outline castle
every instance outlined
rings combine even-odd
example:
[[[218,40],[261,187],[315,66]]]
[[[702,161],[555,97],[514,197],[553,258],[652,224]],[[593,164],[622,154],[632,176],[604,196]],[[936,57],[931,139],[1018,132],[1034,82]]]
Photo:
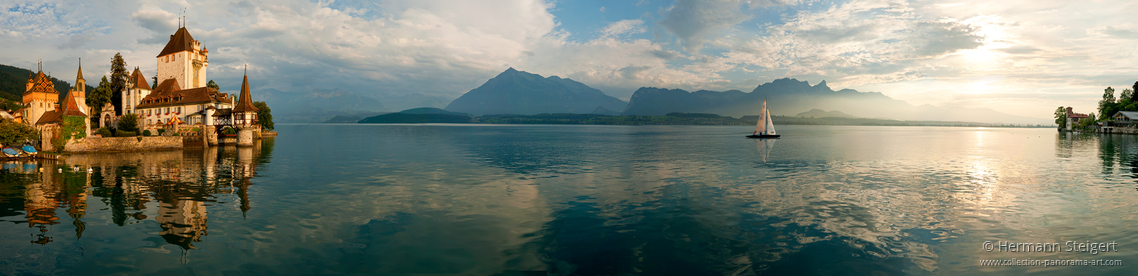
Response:
[[[132,113],[139,114],[141,122],[149,128],[158,128],[162,125],[178,123],[210,125],[228,124],[250,126],[257,124],[255,112],[248,89],[248,79],[246,75],[243,81],[240,98],[236,99],[207,86],[208,58],[209,52],[199,41],[194,39],[185,27],[181,27],[171,36],[170,40],[160,53],[156,56],[159,82],[152,90],[147,86],[141,72],[136,69],[131,78],[131,84],[122,93],[122,101],[123,113]]]
[[[75,84],[64,97],[64,103],[59,103],[59,94],[56,90],[50,76],[43,73],[42,66],[37,73],[30,76],[26,84],[26,89],[21,100],[26,106],[17,112],[26,124],[33,125],[45,133],[49,133],[56,128],[68,117],[73,116],[82,118],[86,126],[90,126],[90,109],[86,103],[86,85],[82,74],[81,60],[76,78]],[[90,127],[84,127],[84,134],[91,135]],[[46,136],[41,140],[49,140]]]
[[[86,91],[81,66],[77,76],[75,85],[62,100],[49,76],[40,71],[29,77],[23,100],[25,107],[15,114],[24,122],[40,129],[43,134],[44,150],[53,148],[46,143],[64,121],[75,121],[66,117],[73,116],[82,117],[86,125],[85,130],[88,137],[94,127],[115,127],[119,118],[127,113],[138,115],[140,129],[156,133],[158,129],[178,131],[177,125],[189,124],[207,126],[212,128],[198,128],[209,132],[220,131],[222,126],[240,129],[237,145],[251,145],[254,136],[259,137],[260,130],[256,113],[258,109],[253,104],[249,91],[248,76],[244,76],[239,97],[232,97],[207,85],[208,81],[209,52],[200,41],[194,39],[185,26],[180,26],[156,58],[157,66],[157,83],[155,87],[148,85],[145,75],[137,68],[128,76],[126,86],[119,92],[121,99],[116,105],[108,103],[96,111],[87,105],[85,95]],[[91,124],[91,115],[96,112],[100,113],[102,119],[94,125]],[[215,135],[211,143],[217,144]]]

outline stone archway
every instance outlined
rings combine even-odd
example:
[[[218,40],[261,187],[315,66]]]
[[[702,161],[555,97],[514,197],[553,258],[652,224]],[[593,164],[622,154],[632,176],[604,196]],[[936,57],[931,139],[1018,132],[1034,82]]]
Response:
[[[100,114],[100,127],[107,127],[114,128],[117,123],[117,118],[114,107],[111,103],[105,103],[102,108]]]

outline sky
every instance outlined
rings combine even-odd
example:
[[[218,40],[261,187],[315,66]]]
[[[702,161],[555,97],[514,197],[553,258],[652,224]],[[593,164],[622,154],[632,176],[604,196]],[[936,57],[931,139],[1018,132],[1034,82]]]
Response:
[[[1079,112],[1094,112],[1106,86],[1113,86],[1119,94],[1138,80],[1138,1],[1119,0],[1093,1],[1032,0],[1028,1],[901,1],[721,0],[479,0],[305,1],[301,0],[185,1],[0,1],[0,63],[34,70],[39,59],[56,78],[73,81],[79,57],[83,59],[84,76],[92,83],[108,72],[113,54],[121,52],[130,68],[139,67],[148,77],[155,74],[158,53],[178,27],[183,14],[188,31],[210,51],[209,78],[220,84],[223,92],[236,93],[246,63],[254,98],[259,90],[303,91],[337,89],[368,96],[418,93],[454,99],[510,67],[545,76],[571,78],[627,101],[638,87],[750,91],[758,85],[780,78],[794,78],[816,84],[824,79],[831,88],[878,92],[912,104],[985,108],[1028,117],[1050,118],[1057,106],[1072,106]]]

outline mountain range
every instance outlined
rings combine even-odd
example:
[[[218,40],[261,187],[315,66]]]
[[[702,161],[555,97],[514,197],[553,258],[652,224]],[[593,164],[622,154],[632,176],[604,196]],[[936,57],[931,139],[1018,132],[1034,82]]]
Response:
[[[574,80],[552,76],[548,78],[510,68],[451,102],[444,110],[476,115],[495,114],[510,114],[529,115],[543,113],[576,113],[583,114],[592,113],[602,107],[601,111],[608,110],[623,110],[627,103]]]
[[[851,118],[855,116],[836,110],[830,111],[826,111],[819,109],[811,109],[811,110],[797,114],[797,116],[801,117],[820,118]]]
[[[831,90],[824,81],[814,85],[794,79],[784,78],[760,85],[748,93],[737,90],[720,92],[703,90],[692,92],[676,89],[669,89],[646,87],[638,89],[633,95],[622,115],[663,115],[673,112],[698,113],[711,113],[730,116],[755,115],[759,113],[762,103],[766,99],[771,114],[789,116],[813,109],[840,110],[855,117],[931,121],[964,121],[994,123],[1029,124],[1050,124],[1050,120],[1008,114],[988,109],[977,109],[958,107],[942,107],[927,105],[914,106],[906,102],[894,99],[877,92],[861,92],[851,89]]]

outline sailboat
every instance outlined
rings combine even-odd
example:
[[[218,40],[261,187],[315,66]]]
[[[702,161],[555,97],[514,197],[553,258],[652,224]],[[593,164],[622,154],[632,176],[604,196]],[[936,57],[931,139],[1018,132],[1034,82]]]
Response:
[[[766,99],[765,98],[763,104],[756,127],[755,132],[751,135],[745,137],[752,138],[779,138],[781,135],[776,134],[772,120],[769,111],[767,107]]]

